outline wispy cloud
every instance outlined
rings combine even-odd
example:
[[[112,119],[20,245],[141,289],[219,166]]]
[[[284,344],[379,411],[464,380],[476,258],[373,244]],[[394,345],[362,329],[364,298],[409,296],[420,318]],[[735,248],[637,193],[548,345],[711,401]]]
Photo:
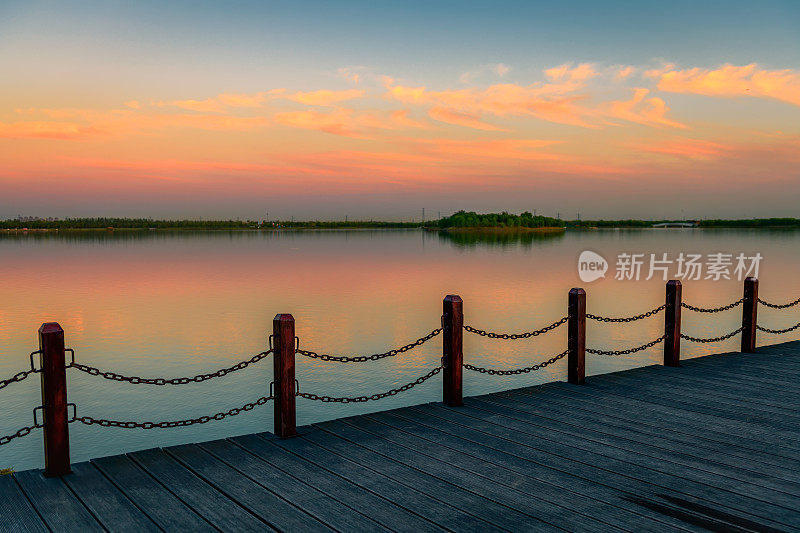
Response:
[[[512,67],[504,63],[490,63],[469,71],[464,72],[459,78],[459,81],[464,84],[468,84],[473,83],[477,80],[484,77],[503,78],[512,70]]]
[[[727,64],[715,69],[707,69],[695,68],[679,70],[669,67],[659,70],[650,71],[650,75],[658,79],[658,90],[676,93],[687,93],[711,96],[734,97],[746,96],[775,99],[800,106],[800,72],[791,69],[773,70],[762,69],[755,64],[740,66]]]
[[[329,90],[319,90],[307,92],[298,92],[288,96],[286,98],[302,104],[317,106],[329,106],[346,101],[362,97],[366,93],[363,90],[352,89],[339,91]]]
[[[651,92],[645,88],[636,88],[631,99],[622,101],[613,101],[602,107],[600,113],[612,119],[619,119],[629,122],[658,127],[686,128],[686,125],[665,117],[670,109],[660,97],[646,97]]]
[[[444,107],[433,107],[427,112],[432,119],[442,122],[480,130],[493,131],[507,131],[502,128],[482,121],[479,116],[464,112],[460,112]]]

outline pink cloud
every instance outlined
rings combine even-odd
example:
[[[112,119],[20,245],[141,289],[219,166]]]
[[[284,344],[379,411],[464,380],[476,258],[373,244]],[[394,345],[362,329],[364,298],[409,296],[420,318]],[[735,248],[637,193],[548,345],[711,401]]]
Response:
[[[428,112],[429,116],[433,119],[438,121],[460,126],[476,129],[490,131],[505,131],[504,129],[481,121],[479,116],[469,113],[454,111],[445,107],[433,107]]]
[[[756,64],[741,66],[727,64],[713,70],[697,68],[681,70],[667,68],[661,71],[653,71],[653,75],[658,77],[658,89],[669,92],[729,97],[748,96],[775,99],[800,106],[800,72],[791,69],[775,70],[760,69]]]
[[[620,119],[626,121],[650,126],[663,127],[684,128],[688,126],[665,117],[670,109],[661,98],[655,97],[646,98],[650,91],[644,88],[636,88],[631,99],[624,101],[611,101],[600,110],[602,114],[613,119]]]
[[[349,90],[334,91],[330,90],[319,90],[307,92],[298,92],[286,97],[291,100],[308,105],[317,106],[330,106],[345,101],[362,97],[366,93],[363,90],[351,89]]]

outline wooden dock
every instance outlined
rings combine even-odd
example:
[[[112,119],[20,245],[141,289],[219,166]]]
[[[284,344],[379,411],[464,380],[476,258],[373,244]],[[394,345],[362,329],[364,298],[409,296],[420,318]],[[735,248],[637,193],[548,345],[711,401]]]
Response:
[[[0,531],[280,530],[285,531],[500,531],[557,530],[580,531],[664,531],[669,530],[800,531],[800,341],[759,348],[756,354],[731,353],[687,360],[678,368],[651,366],[588,378],[585,385],[554,383],[465,399],[463,408],[434,403],[353,417],[298,428],[299,436],[282,440],[267,432],[222,440],[134,452],[72,465],[73,475],[46,479],[38,469],[0,477]]]

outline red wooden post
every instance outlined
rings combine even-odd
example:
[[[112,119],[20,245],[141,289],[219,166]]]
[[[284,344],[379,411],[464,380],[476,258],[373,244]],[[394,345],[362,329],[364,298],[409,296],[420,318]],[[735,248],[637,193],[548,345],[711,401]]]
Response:
[[[679,280],[669,280],[666,285],[666,291],[664,355],[664,366],[676,367],[680,365],[680,348],[682,285]]]
[[[42,369],[41,376],[41,384],[44,426],[45,469],[44,474],[47,478],[71,474],[69,443],[66,372],[64,331],[58,323],[43,323],[38,330]]]
[[[284,438],[296,435],[296,412],[295,405],[296,401],[295,360],[295,323],[292,314],[277,314],[273,321],[273,332],[274,340],[273,344],[274,378],[274,433],[278,436]]]
[[[443,332],[443,402],[449,406],[463,406],[462,394],[463,332],[463,301],[458,295],[447,295],[443,301],[443,318],[442,322]]]
[[[757,311],[758,297],[758,279],[753,277],[747,277],[744,283],[742,328],[741,341],[741,351],[747,353],[751,353],[755,352],[756,342]]]
[[[582,288],[574,288],[569,291],[568,306],[568,382],[575,384],[585,384],[585,365],[586,293]]]

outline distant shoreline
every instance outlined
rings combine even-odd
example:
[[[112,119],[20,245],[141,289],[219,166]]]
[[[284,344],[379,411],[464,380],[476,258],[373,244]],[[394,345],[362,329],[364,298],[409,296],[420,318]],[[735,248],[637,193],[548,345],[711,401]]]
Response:
[[[0,232],[10,233],[29,232],[105,232],[118,231],[135,232],[158,231],[273,231],[296,230],[352,230],[409,229],[458,233],[509,233],[520,232],[543,233],[558,233],[568,230],[631,229],[652,229],[654,224],[673,224],[678,221],[625,219],[609,220],[568,220],[532,215],[527,212],[517,215],[506,213],[477,214],[460,211],[449,217],[425,222],[401,222],[366,220],[345,221],[217,220],[192,220],[124,218],[18,219],[0,220]],[[783,229],[800,228],[800,218],[760,218],[756,219],[707,219],[689,221],[699,229]]]

